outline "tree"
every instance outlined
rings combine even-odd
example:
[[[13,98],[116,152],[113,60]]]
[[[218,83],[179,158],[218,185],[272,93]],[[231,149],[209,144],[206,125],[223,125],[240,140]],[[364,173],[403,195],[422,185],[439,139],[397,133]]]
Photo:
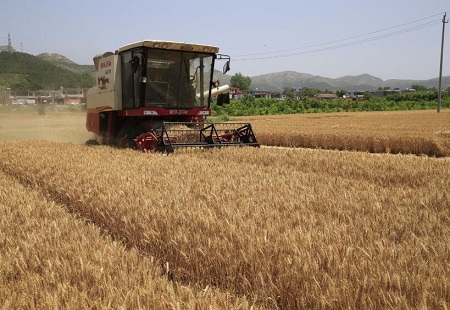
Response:
[[[242,90],[249,90],[252,81],[251,81],[250,77],[246,76],[243,76],[240,72],[235,74],[231,77],[230,82],[232,86],[238,88]]]
[[[348,92],[345,90],[338,90],[337,92],[336,90],[336,95],[341,98]]]
[[[295,95],[295,90],[293,88],[285,87],[283,91],[283,93],[285,97],[290,99],[294,99]]]
[[[413,84],[411,87],[411,88],[416,90],[417,91],[425,91],[429,89],[425,86],[417,84]]]
[[[370,100],[373,99],[373,94],[371,92],[367,91],[365,91],[363,95],[364,95],[364,99],[366,100]]]
[[[300,97],[303,98],[309,98],[320,92],[319,90],[314,88],[308,87],[303,87],[300,91]]]

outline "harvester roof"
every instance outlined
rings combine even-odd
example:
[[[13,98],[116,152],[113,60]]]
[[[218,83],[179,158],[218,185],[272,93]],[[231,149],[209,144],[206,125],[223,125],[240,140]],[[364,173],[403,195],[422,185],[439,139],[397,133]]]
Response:
[[[191,51],[196,52],[217,53],[219,52],[219,48],[215,46],[201,44],[181,42],[170,41],[150,40],[145,40],[137,42],[131,43],[120,48],[118,50],[119,53],[130,49],[143,46],[145,47],[161,49],[178,50]]]

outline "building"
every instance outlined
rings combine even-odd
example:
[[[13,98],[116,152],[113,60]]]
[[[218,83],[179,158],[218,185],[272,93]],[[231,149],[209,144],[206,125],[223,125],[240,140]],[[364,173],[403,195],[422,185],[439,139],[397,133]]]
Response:
[[[337,99],[337,95],[333,93],[334,94],[327,93],[323,93],[325,94],[318,94],[314,96],[314,98],[319,99],[332,100]]]
[[[52,104],[79,105],[86,102],[86,98],[87,90],[81,89],[62,89],[55,91],[48,91],[44,90],[40,91],[12,91],[8,89],[5,95],[5,104]]]
[[[229,95],[231,100],[232,99],[238,99],[242,98],[244,94],[240,89],[236,87],[230,86]]]

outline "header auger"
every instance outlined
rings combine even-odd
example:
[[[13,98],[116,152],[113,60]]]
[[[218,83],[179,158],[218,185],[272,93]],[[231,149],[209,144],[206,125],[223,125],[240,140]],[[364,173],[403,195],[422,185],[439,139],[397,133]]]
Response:
[[[219,49],[213,46],[175,42],[146,40],[130,44],[119,49],[114,53],[107,53],[93,57],[97,73],[97,85],[88,91],[86,128],[98,136],[97,143],[121,147],[129,147],[144,151],[157,151],[172,152],[175,148],[194,147],[255,146],[259,146],[250,123],[206,123],[206,117],[211,115],[210,104],[213,96],[217,98],[219,105],[229,102],[229,85],[219,86],[214,80],[214,66],[217,60],[225,60],[222,73],[226,74],[230,67],[230,56],[218,54]]]

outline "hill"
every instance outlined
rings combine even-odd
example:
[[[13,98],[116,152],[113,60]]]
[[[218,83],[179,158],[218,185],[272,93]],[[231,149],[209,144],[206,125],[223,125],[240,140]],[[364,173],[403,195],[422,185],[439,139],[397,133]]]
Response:
[[[12,52],[15,52],[15,50],[11,45],[11,47],[7,45],[1,45],[0,48],[0,52],[10,52],[10,48]]]
[[[74,72],[81,73],[85,73],[94,74],[95,70],[95,69],[94,65],[81,65],[77,64],[63,55],[55,53],[42,53],[36,56],[41,59],[49,62],[61,68],[63,68]]]
[[[24,53],[0,51],[0,85],[19,90],[57,89],[61,86],[68,88],[88,88],[94,84],[94,65],[79,65],[62,55],[55,53],[43,53],[36,56]],[[355,76],[344,76],[335,79],[292,71],[284,71],[250,77],[252,81],[251,88],[270,91],[282,91],[286,88],[299,88],[308,87],[332,91],[342,90],[351,91],[357,91],[374,90],[385,87],[405,89],[415,84],[424,86],[428,88],[438,87],[438,79],[420,80],[405,80],[397,79],[383,80],[369,74],[363,74]],[[222,85],[230,83],[230,75],[224,75],[216,69],[214,75],[216,79],[220,80]],[[441,82],[444,89],[450,87],[450,76],[445,76]]]
[[[88,88],[94,86],[94,80],[93,76],[89,70],[75,64],[67,63],[67,66],[72,66],[72,69],[62,66],[63,59],[57,64],[51,61],[42,59],[42,58],[25,53],[18,53],[0,52],[0,84],[15,90],[41,90],[39,89],[54,90],[58,89],[62,86],[66,88]]]
[[[310,87],[322,90],[327,90],[334,91],[339,90],[356,91],[375,90],[381,87],[399,88],[401,89],[410,88],[415,84],[425,86],[429,88],[434,87],[438,88],[438,78],[427,80],[409,80],[391,79],[386,81],[368,74],[364,74],[355,76],[346,76],[334,79],[291,71],[280,72],[267,74],[251,77],[252,83],[251,85],[252,89],[256,89],[272,91],[283,91],[285,87],[294,88]],[[442,85],[444,89],[450,86],[450,75],[442,78]]]

